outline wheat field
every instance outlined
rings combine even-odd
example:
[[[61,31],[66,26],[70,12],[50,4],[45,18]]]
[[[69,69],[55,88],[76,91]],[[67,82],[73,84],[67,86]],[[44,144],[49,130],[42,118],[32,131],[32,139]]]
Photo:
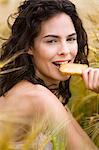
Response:
[[[69,108],[70,108],[72,113],[80,124],[90,137],[97,146],[98,148],[99,146],[99,94],[86,90],[86,89],[82,80],[81,77],[74,76],[73,78],[72,76],[71,82],[70,89],[71,87],[72,96],[68,104]],[[90,66],[93,67],[98,67],[99,69],[99,0],[71,0],[77,6],[77,10],[83,22],[83,24],[87,32],[88,36],[89,48],[90,50],[88,58],[90,63]],[[0,0],[0,37],[5,38],[9,37],[10,31],[7,25],[7,19],[10,14],[15,12],[17,11],[17,7],[22,0]],[[8,150],[7,147],[9,145],[5,144],[7,142],[1,142],[6,145],[6,147],[1,150]],[[56,141],[53,137],[54,144],[58,145],[57,144],[57,139]],[[3,42],[0,38],[0,46],[2,42]],[[37,132],[39,130],[39,126],[38,128]],[[45,144],[46,146],[46,142],[45,140]],[[23,148],[27,150],[29,149]],[[65,149],[60,149],[63,150]],[[0,52],[1,54],[1,50]]]

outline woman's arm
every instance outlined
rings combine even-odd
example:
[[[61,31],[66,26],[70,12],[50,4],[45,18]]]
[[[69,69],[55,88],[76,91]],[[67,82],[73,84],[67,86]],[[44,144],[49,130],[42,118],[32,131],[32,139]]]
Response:
[[[47,89],[44,87],[40,85],[34,86],[30,83],[25,83],[23,87],[23,85],[20,86],[20,88],[16,88],[15,93],[12,89],[12,93],[10,90],[10,97],[9,94],[6,98],[6,101],[4,109],[2,109],[3,111],[10,110],[10,113],[12,110],[12,112],[11,116],[13,120],[14,113],[20,121],[29,125],[33,124],[32,125],[34,128],[35,130],[35,121],[37,121],[38,126],[45,118],[46,117],[47,119],[44,125],[45,126],[46,126],[49,128],[55,128],[60,125],[63,121],[64,124],[62,129],[61,127],[61,132],[64,132],[66,136],[67,148],[69,150],[97,150],[97,149],[93,143],[87,135],[81,128],[72,115],[68,109],[67,107],[67,111],[65,108],[53,93],[52,93]],[[9,116],[8,122],[11,118]],[[8,110],[6,109],[9,108]]]
[[[94,144],[90,139],[86,133],[83,130],[77,122],[73,117],[69,110],[68,109],[67,107],[67,111],[62,104],[60,102],[55,95],[54,95],[48,90],[44,88],[46,87],[41,87],[39,95],[37,97],[38,105],[39,107],[39,101],[44,111],[42,113],[43,116],[47,116],[45,115],[48,114],[48,117],[51,123],[51,126],[56,127],[63,122],[64,122],[64,126],[62,130],[61,128],[61,131],[66,133],[66,140],[68,141],[67,145],[67,149],[70,150],[97,150],[96,146]]]

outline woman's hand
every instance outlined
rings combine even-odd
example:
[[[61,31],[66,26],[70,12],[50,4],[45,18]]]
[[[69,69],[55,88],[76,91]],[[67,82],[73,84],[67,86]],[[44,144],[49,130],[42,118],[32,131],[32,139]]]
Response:
[[[92,68],[90,67],[84,70],[83,71],[82,76],[85,83],[85,85],[88,89],[93,91],[97,93],[99,93],[99,68]]]

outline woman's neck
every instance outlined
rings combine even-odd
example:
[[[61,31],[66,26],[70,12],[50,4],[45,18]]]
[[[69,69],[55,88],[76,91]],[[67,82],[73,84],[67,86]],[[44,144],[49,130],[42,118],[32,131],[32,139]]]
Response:
[[[46,86],[47,87],[50,89],[58,89],[59,87],[59,83],[61,82],[48,77],[46,77],[42,75],[37,72],[36,73],[36,78],[41,79],[44,83]]]

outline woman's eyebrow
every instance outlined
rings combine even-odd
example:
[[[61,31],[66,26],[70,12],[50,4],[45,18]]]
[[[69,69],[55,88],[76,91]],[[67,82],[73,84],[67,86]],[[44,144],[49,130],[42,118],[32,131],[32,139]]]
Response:
[[[68,37],[77,36],[77,34],[75,33],[71,33],[73,34],[68,35]]]
[[[56,35],[50,34],[52,35],[47,35],[42,38],[52,37],[55,38],[60,38],[58,37],[60,36]],[[73,33],[67,36],[68,37],[77,36],[77,34],[75,33]]]
[[[55,35],[47,35],[42,38],[52,37],[55,38],[59,38],[59,36]]]

